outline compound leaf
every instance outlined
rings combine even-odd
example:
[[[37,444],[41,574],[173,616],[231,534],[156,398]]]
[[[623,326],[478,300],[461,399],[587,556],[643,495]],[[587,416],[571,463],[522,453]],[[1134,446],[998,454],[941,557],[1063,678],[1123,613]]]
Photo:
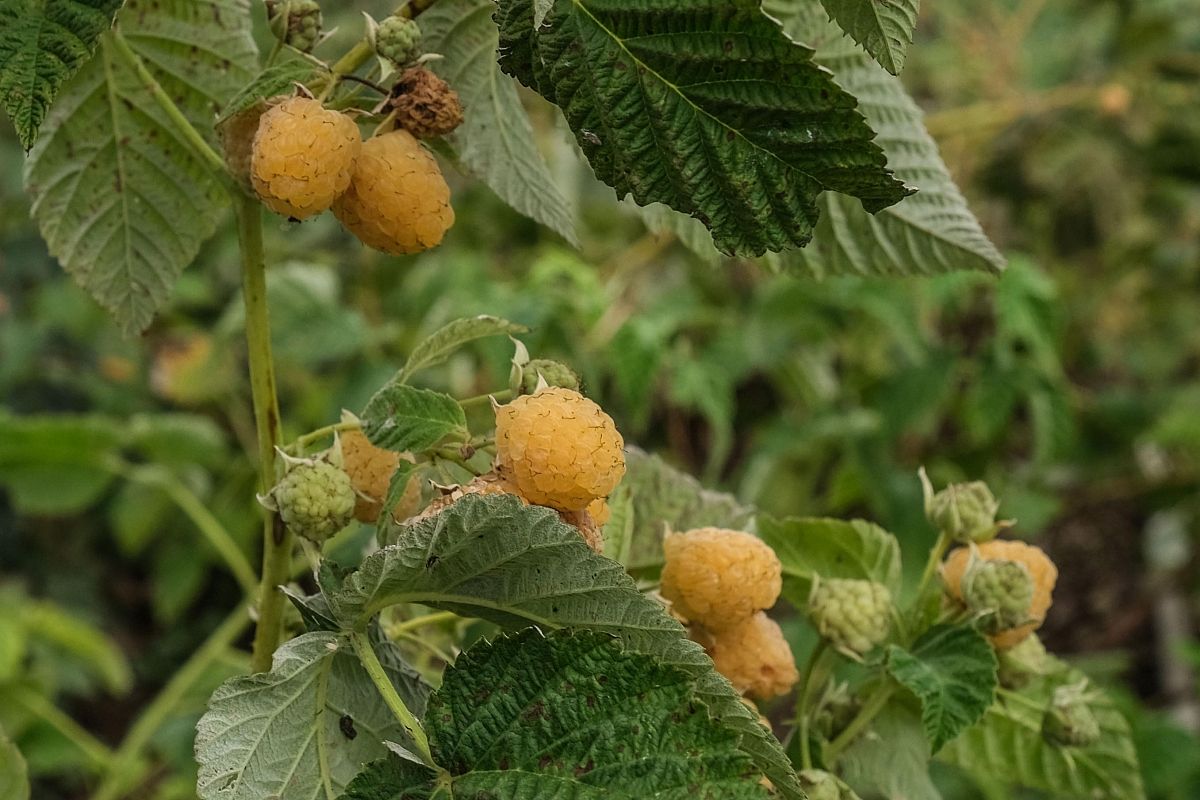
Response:
[[[533,0],[503,0],[498,7],[502,68],[561,108],[599,179],[640,203],[661,202],[701,220],[712,231],[717,248],[734,255],[755,255],[808,243],[818,216],[816,197],[827,189],[856,196],[871,213],[897,202],[910,192],[884,168],[885,160],[854,100],[812,59],[813,51],[789,40],[761,11],[758,0],[711,0],[682,4],[667,0],[555,0],[541,26],[535,28]]]
[[[742,735],[741,747],[787,798],[802,798],[793,770],[777,742],[739,700],[729,683],[716,672],[700,647],[686,637],[684,629],[656,601],[642,594],[620,565],[593,552],[575,529],[563,523],[551,509],[524,506],[516,496],[466,496],[435,517],[398,528],[383,539],[396,542],[367,557],[357,571],[346,578],[343,589],[329,597],[332,610],[345,626],[362,626],[381,609],[396,603],[415,602],[490,621],[513,630],[535,625],[546,631],[565,627],[591,629],[619,635],[630,652],[644,653],[695,678],[698,695],[714,714]]]
[[[499,35],[491,17],[496,5],[490,0],[440,0],[421,15],[422,46],[443,56],[428,65],[456,89],[464,104],[464,124],[446,138],[462,167],[488,185],[502,200],[517,211],[550,228],[574,244],[576,240],[573,205],[558,188],[536,144],[536,138],[512,79],[500,72],[496,59]]]
[[[921,700],[923,728],[932,750],[935,754],[945,744],[982,717],[994,699],[997,683],[997,662],[995,654],[986,638],[971,625],[937,625],[920,636],[909,651],[894,644],[887,647],[886,662],[889,673]]]
[[[118,32],[103,33],[95,65],[71,78],[48,114],[41,135],[26,164],[25,184],[33,199],[32,213],[50,250],[81,285],[131,334],[144,330],[168,296],[174,282],[214,230],[227,197],[207,161],[199,155],[152,96],[127,56],[126,44],[194,126],[211,139],[214,112],[252,77],[257,65],[248,0],[130,0],[117,17]]]
[[[0,4],[0,102],[12,121],[23,146],[28,150],[36,139],[40,126],[63,84],[93,56],[100,35],[108,29],[123,0],[14,0]]]
[[[907,48],[911,43],[917,20],[919,0],[821,0],[828,13],[848,35],[861,45],[880,65],[893,75],[898,75],[903,66]]]
[[[224,683],[211,697],[208,710],[198,723],[195,747],[199,770],[197,793],[201,800],[256,800],[274,796],[282,800],[330,800],[354,778],[364,763],[381,758],[387,753],[383,740],[407,742],[406,733],[385,704],[346,640],[334,632],[311,632],[287,642],[276,651],[270,672],[234,678]],[[383,644],[380,657],[402,699],[416,713],[422,713],[428,690],[415,674],[404,667],[389,645]]]
[[[839,578],[869,580],[884,584],[897,597],[900,586],[900,552],[898,542],[892,534],[872,523],[861,520],[842,520],[826,518],[793,518],[777,519],[761,514],[758,519],[758,532],[762,539],[775,550],[782,564],[784,580],[783,594],[795,607],[806,608],[814,574],[824,578]]]

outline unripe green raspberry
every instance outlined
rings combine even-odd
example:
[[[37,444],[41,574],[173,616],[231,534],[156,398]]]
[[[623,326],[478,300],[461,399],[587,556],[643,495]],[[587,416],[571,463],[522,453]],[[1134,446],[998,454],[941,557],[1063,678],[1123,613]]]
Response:
[[[319,544],[346,526],[352,518],[357,499],[349,475],[340,468],[320,460],[302,460],[293,465],[272,491],[270,498],[284,523],[293,533]]]
[[[397,16],[390,16],[380,22],[375,33],[375,45],[377,54],[401,66],[415,60],[420,53],[422,33],[417,23],[413,20]]]
[[[320,7],[315,0],[267,0],[268,16],[272,30],[285,44],[303,52],[311,52],[320,38],[322,30],[322,15]]]
[[[1051,704],[1044,715],[1042,730],[1045,737],[1050,743],[1064,747],[1087,747],[1099,741],[1101,734],[1099,723],[1088,702],[1084,683],[1073,685],[1060,686],[1055,690]]]
[[[1036,634],[1031,635],[1010,649],[998,651],[998,679],[1001,686],[1014,690],[1022,688],[1027,685],[1035,678],[1048,673],[1051,664],[1044,645]]]
[[[1031,574],[1025,565],[1017,561],[977,559],[966,571],[962,584],[963,598],[969,610],[980,617],[980,627],[988,635],[1016,628],[1029,622],[1029,610],[1033,602],[1034,586]]]
[[[892,603],[889,590],[881,584],[866,580],[844,579],[817,579],[814,584],[809,600],[808,613],[821,636],[843,654],[857,659],[885,640],[890,630]]]
[[[581,383],[578,375],[569,367],[563,363],[548,359],[534,359],[520,368],[521,374],[520,394],[530,395],[537,391],[541,382],[550,387],[559,387],[579,391]]]
[[[924,487],[926,516],[938,530],[960,543],[981,543],[992,540],[1006,524],[995,520],[999,504],[985,483],[979,481],[950,485],[936,493],[922,468],[920,475]]]
[[[799,771],[798,776],[801,785],[809,800],[860,800],[859,796],[848,786],[835,776],[822,770],[812,769]]]

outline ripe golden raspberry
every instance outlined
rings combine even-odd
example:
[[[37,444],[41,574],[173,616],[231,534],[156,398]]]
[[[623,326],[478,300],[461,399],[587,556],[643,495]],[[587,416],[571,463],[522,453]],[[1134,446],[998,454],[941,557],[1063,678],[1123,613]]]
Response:
[[[703,645],[713,661],[717,671],[728,679],[738,691],[761,700],[785,694],[795,685],[799,677],[790,648],[779,626],[763,612],[760,611],[721,631],[692,630],[696,640]]]
[[[361,431],[352,430],[342,434],[339,438],[343,461],[343,468],[350,477],[357,499],[354,512],[355,518],[362,522],[371,523],[377,520],[389,490],[391,479],[401,459],[413,461],[411,455],[387,450],[374,446]],[[402,518],[409,516],[409,511],[404,508],[413,490],[417,488],[415,481],[410,481],[404,496],[394,513]]]
[[[661,594],[672,603],[673,609],[687,619],[717,631],[737,625],[755,613],[773,606],[781,592],[781,564],[773,550],[761,540],[746,532],[713,528],[702,528],[682,533],[669,533],[664,540],[665,565],[661,577]]]
[[[251,180],[255,191],[264,204],[277,213],[296,219],[305,219],[326,210],[349,186],[362,145],[358,127],[349,116],[322,107],[318,101],[304,97],[293,97],[269,109],[262,115],[254,138],[251,162]]]
[[[564,511],[580,510],[596,499],[609,496],[625,473],[624,442],[613,421],[597,404],[573,390],[551,387],[533,395],[523,396],[495,409],[497,466],[529,501]]]
[[[456,218],[449,202],[450,192],[435,158],[407,131],[398,130],[371,138],[364,145],[355,166],[350,187],[333,205],[333,212],[346,229],[370,247],[395,255],[417,253],[438,245]]]
[[[994,540],[974,547],[976,558],[987,561],[998,560],[1020,563],[1027,569],[1033,583],[1033,596],[1025,618],[1031,621],[1011,629],[992,634],[989,638],[997,649],[1008,649],[1020,643],[1041,625],[1051,604],[1052,592],[1057,579],[1057,570],[1055,566],[1040,548],[1019,541],[1005,540]],[[950,554],[942,566],[942,576],[948,593],[956,602],[965,604],[963,589],[963,579],[971,562],[972,548],[959,548]]]

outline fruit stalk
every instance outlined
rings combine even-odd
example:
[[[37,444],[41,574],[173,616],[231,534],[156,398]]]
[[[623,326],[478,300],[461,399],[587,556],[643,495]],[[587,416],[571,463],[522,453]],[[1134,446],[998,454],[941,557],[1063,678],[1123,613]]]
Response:
[[[354,649],[360,660],[385,702],[409,735],[419,755],[427,766],[438,769],[433,757],[427,736],[420,722],[402,700],[383,668],[365,632],[355,631],[350,636]]]

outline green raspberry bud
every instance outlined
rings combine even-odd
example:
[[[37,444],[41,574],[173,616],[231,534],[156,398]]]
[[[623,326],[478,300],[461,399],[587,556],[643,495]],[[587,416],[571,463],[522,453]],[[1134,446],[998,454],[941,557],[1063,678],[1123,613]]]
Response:
[[[541,387],[547,386],[564,388],[579,391],[581,383],[578,375],[566,365],[550,359],[534,359],[522,367],[520,394],[533,394]]]
[[[1043,719],[1042,731],[1045,738],[1054,745],[1065,747],[1087,747],[1099,741],[1101,734],[1099,723],[1087,700],[1086,681],[1073,685],[1060,686],[1055,690],[1052,701]]]
[[[926,517],[939,531],[960,543],[981,543],[992,540],[1008,523],[996,521],[999,504],[985,483],[978,481],[968,483],[952,484],[935,493],[923,469],[919,473],[924,489]]]
[[[1016,690],[1027,685],[1035,678],[1049,673],[1050,663],[1045,647],[1037,635],[1032,634],[1017,645],[997,652],[998,662],[998,678],[1000,685],[1006,688]]]
[[[381,21],[375,33],[375,47],[377,54],[401,66],[414,61],[420,53],[422,33],[417,23],[413,20],[397,16],[391,16]]]
[[[860,800],[859,796],[848,786],[835,776],[822,770],[812,769],[799,771],[798,776],[801,785],[809,800]]]
[[[1017,561],[976,559],[968,568],[962,582],[963,598],[969,610],[980,617],[980,628],[989,635],[1016,628],[1028,622],[1034,594],[1033,580],[1027,566]]]
[[[324,461],[291,459],[287,472],[264,501],[267,506],[275,508],[286,526],[294,533],[319,544],[349,524],[357,499],[349,475],[338,467]]]
[[[866,580],[842,579],[814,580],[809,600],[808,613],[818,631],[835,649],[852,658],[858,659],[887,638],[890,628],[892,604],[889,590],[881,584]]]
[[[272,32],[286,44],[303,52],[311,52],[321,37],[322,25],[322,15],[320,7],[315,0],[267,0],[266,5]]]

